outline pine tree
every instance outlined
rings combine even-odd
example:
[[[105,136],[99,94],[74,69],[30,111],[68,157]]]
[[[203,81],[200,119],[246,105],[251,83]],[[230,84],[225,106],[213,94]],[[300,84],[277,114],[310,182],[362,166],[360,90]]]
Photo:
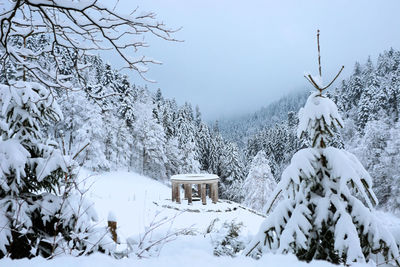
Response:
[[[96,218],[95,212],[86,201],[74,193],[76,174],[72,172],[74,161],[64,154],[53,139],[43,137],[43,128],[62,118],[59,107],[46,88],[35,82],[28,82],[16,81],[12,86],[0,85],[0,126],[0,185],[0,222],[2,230],[0,232],[0,258],[6,255],[12,258],[32,257],[37,256],[49,257],[68,250],[70,254],[88,253],[93,251],[106,249],[107,235],[104,231],[100,234],[93,226],[93,222]],[[98,237],[97,232],[104,237]],[[98,244],[93,246],[93,240]],[[83,205],[86,209],[79,209]]]
[[[196,126],[198,126],[199,127],[201,123],[201,114],[200,109],[198,105],[196,105],[195,110],[195,120]]]
[[[195,127],[193,124],[193,113],[190,105],[186,104],[181,108],[179,109],[175,123],[175,130],[176,134],[179,144],[179,148],[181,152],[183,162],[179,169],[179,172],[184,173],[197,173],[200,171],[200,167],[198,151],[198,147],[196,146],[195,133]]]
[[[267,200],[274,190],[276,186],[276,182],[272,174],[267,157],[264,151],[260,151],[254,158],[251,163],[249,173],[243,184],[243,191],[244,199],[243,204],[247,206],[260,212],[264,212],[266,203]]]
[[[211,154],[210,156],[211,150],[211,135],[208,126],[204,123],[200,122],[198,129],[196,133],[196,144],[198,148],[199,163],[200,163],[202,171],[203,170],[209,170],[211,165],[210,160]]]
[[[66,119],[62,121],[62,125],[58,125],[58,129],[63,131],[63,135],[65,138],[66,153],[72,155],[78,152],[84,146],[88,145],[83,152],[78,155],[76,159],[78,163],[83,165],[88,168],[95,171],[110,169],[111,164],[106,154],[106,149],[104,144],[107,138],[107,129],[105,124],[106,122],[102,117],[103,113],[99,105],[96,104],[91,100],[86,97],[83,91],[79,91],[69,95],[65,94],[60,99],[61,105]]]
[[[167,177],[171,177],[171,176],[179,173],[180,167],[181,167],[183,163],[184,165],[182,156],[183,157],[179,148],[179,143],[176,137],[171,137],[173,138],[168,139],[166,145],[166,150],[165,148],[167,161],[166,164],[166,175]]]
[[[238,149],[235,144],[227,141],[224,147],[222,155],[220,157],[220,165],[221,173],[219,174],[220,180],[219,184],[221,188],[221,197],[238,202],[242,202],[243,195],[242,194],[242,185],[244,177],[243,171],[244,167],[240,157]]]
[[[165,138],[165,134],[161,125],[159,125],[153,115],[153,110],[154,106],[149,95],[144,94],[141,98],[138,98],[134,105],[134,109],[137,113],[135,121],[133,125],[132,133],[134,137],[134,147],[137,152],[136,156],[140,165],[135,168],[147,176],[158,178],[164,178],[166,174],[165,165],[166,160],[165,153],[165,146],[166,142]]]
[[[379,183],[377,186],[382,191],[386,193],[388,197],[385,199],[387,200],[386,209],[391,211],[398,215],[400,214],[400,170],[397,163],[400,161],[400,126],[398,122],[390,131],[390,138],[387,143],[386,148],[382,156],[381,165],[384,165],[386,173],[386,179]]]

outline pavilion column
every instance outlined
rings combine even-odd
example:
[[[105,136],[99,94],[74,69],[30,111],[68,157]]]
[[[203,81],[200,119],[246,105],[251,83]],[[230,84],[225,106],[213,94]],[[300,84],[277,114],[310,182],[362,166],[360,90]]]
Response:
[[[176,189],[176,185],[175,182],[172,182],[172,201],[173,203],[176,199],[176,191],[175,193]]]
[[[187,199],[189,205],[193,205],[193,185],[195,185],[199,196],[203,205],[207,205],[207,195],[209,195],[211,199],[214,204],[218,202],[218,184],[219,176],[212,174],[183,174],[181,175],[175,175],[171,176],[172,192],[172,201],[180,205],[181,201],[180,195],[183,184],[184,195],[184,199]]]
[[[212,183],[210,188],[212,201],[215,205],[218,201],[218,183]]]
[[[199,184],[201,183],[197,184],[198,195],[201,199],[201,193],[202,195],[201,191],[202,192],[201,184]]]
[[[176,193],[175,195],[175,199],[178,204],[182,203],[181,202],[180,195],[180,184],[178,183],[174,186],[176,186],[175,193]]]
[[[192,203],[192,184],[188,184],[187,191],[188,191],[187,195],[188,193],[188,204],[191,205]]]
[[[189,184],[184,184],[184,199],[188,199],[189,197],[189,187],[191,187],[191,185]]]
[[[201,184],[201,196],[202,204],[205,205],[206,205],[206,184]]]

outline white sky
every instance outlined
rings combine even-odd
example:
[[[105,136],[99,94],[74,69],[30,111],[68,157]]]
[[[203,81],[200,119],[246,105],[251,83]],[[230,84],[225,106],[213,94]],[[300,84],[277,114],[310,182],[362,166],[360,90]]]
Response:
[[[132,80],[138,84],[146,84],[152,89],[161,88],[165,96],[176,98],[180,105],[186,101],[199,105],[205,119],[210,120],[254,111],[291,91],[310,86],[303,77],[305,70],[317,74],[316,29],[321,29],[321,41],[323,76],[326,81],[336,74],[341,65],[345,65],[344,79],[352,71],[355,60],[364,63],[369,54],[374,60],[379,53],[391,47],[400,50],[400,1],[396,0],[369,1],[365,0],[341,0],[337,1],[323,0],[274,0],[241,0],[120,0],[120,6],[125,12],[138,6],[141,10],[157,12],[159,19],[171,27],[184,27],[175,37],[185,40],[183,43],[172,43],[152,38],[147,39],[151,46],[139,52],[164,62],[162,66],[153,66],[146,76],[157,81],[157,84],[149,84],[132,74]],[[111,62],[118,65],[118,60],[110,58]]]

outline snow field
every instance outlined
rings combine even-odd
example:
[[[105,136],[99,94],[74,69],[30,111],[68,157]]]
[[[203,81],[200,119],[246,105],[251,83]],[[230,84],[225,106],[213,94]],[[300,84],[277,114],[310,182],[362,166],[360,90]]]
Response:
[[[154,237],[165,235],[166,232],[189,227],[193,230],[193,234],[179,236],[172,241],[164,244],[157,257],[138,259],[133,257],[117,260],[106,255],[98,254],[82,257],[61,256],[52,260],[47,260],[40,258],[16,260],[4,259],[0,261],[0,267],[45,267],[49,266],[66,267],[72,266],[79,267],[99,267],[112,266],[116,267],[135,266],[142,267],[182,266],[190,264],[191,267],[218,267],[222,266],[237,267],[247,266],[296,267],[332,267],[336,265],[321,261],[314,261],[310,263],[300,262],[292,255],[266,254],[259,261],[248,257],[240,256],[234,258],[213,256],[213,246],[212,241],[217,237],[216,233],[205,234],[211,222],[217,219],[214,227],[214,231],[218,230],[225,221],[235,220],[244,224],[241,235],[245,236],[248,240],[257,233],[264,218],[248,210],[241,208],[228,212],[216,212],[200,210],[200,212],[184,212],[169,208],[163,208],[161,204],[167,204],[171,194],[171,188],[155,180],[133,173],[120,171],[96,175],[81,171],[80,175],[83,177],[88,188],[87,196],[93,201],[98,214],[100,225],[106,225],[110,212],[117,221],[119,238],[123,243],[128,237],[140,238],[148,226],[154,218],[171,217],[177,216],[173,221],[162,226],[153,233]],[[182,199],[181,209],[188,208],[192,209],[201,208],[200,203],[195,202],[190,206]],[[225,202],[214,205],[208,201],[210,207],[217,206],[221,209],[225,209],[229,205]],[[357,264],[353,267],[369,266]],[[179,206],[171,202],[171,206]],[[237,207],[237,204],[232,204],[232,207]],[[382,212],[382,218],[386,215]],[[124,243],[119,246],[124,247]]]
[[[223,201],[213,205],[209,198],[205,207],[198,201],[194,201],[192,205],[188,205],[186,200],[182,200],[182,204],[177,204],[170,201],[171,197],[171,188],[155,180],[134,173],[124,172],[114,172],[97,176],[93,176],[87,179],[86,184],[90,186],[88,196],[93,200],[100,219],[99,223],[106,225],[106,220],[110,211],[115,215],[118,225],[118,231],[123,239],[133,235],[140,235],[156,216],[158,218],[167,217],[171,218],[177,216],[172,222],[172,229],[192,228],[199,233],[204,233],[212,221],[217,218],[220,225],[224,222],[233,220],[242,221],[246,227],[244,234],[255,234],[264,218],[254,213],[238,207],[237,203],[229,204]],[[167,224],[159,230],[162,231],[170,228],[171,224]],[[169,205],[173,208],[165,208],[164,205]],[[228,212],[221,212],[229,209],[233,210]],[[181,211],[186,209],[194,211]],[[182,210],[174,209],[178,208]]]

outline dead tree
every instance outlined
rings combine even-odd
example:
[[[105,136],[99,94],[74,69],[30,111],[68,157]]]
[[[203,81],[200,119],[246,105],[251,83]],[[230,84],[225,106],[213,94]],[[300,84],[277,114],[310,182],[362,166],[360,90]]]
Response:
[[[343,70],[344,68],[344,66],[343,65],[337,74],[334,78],[327,86],[323,86],[322,84],[318,84],[312,76],[311,74],[308,74],[304,76],[312,85],[315,88],[319,91],[321,96],[322,96],[322,92],[326,89],[330,87],[339,76]],[[321,59],[320,52],[320,41],[319,43],[320,32],[321,31],[317,30],[317,39],[318,59],[318,64],[319,76],[321,79],[322,75]]]

